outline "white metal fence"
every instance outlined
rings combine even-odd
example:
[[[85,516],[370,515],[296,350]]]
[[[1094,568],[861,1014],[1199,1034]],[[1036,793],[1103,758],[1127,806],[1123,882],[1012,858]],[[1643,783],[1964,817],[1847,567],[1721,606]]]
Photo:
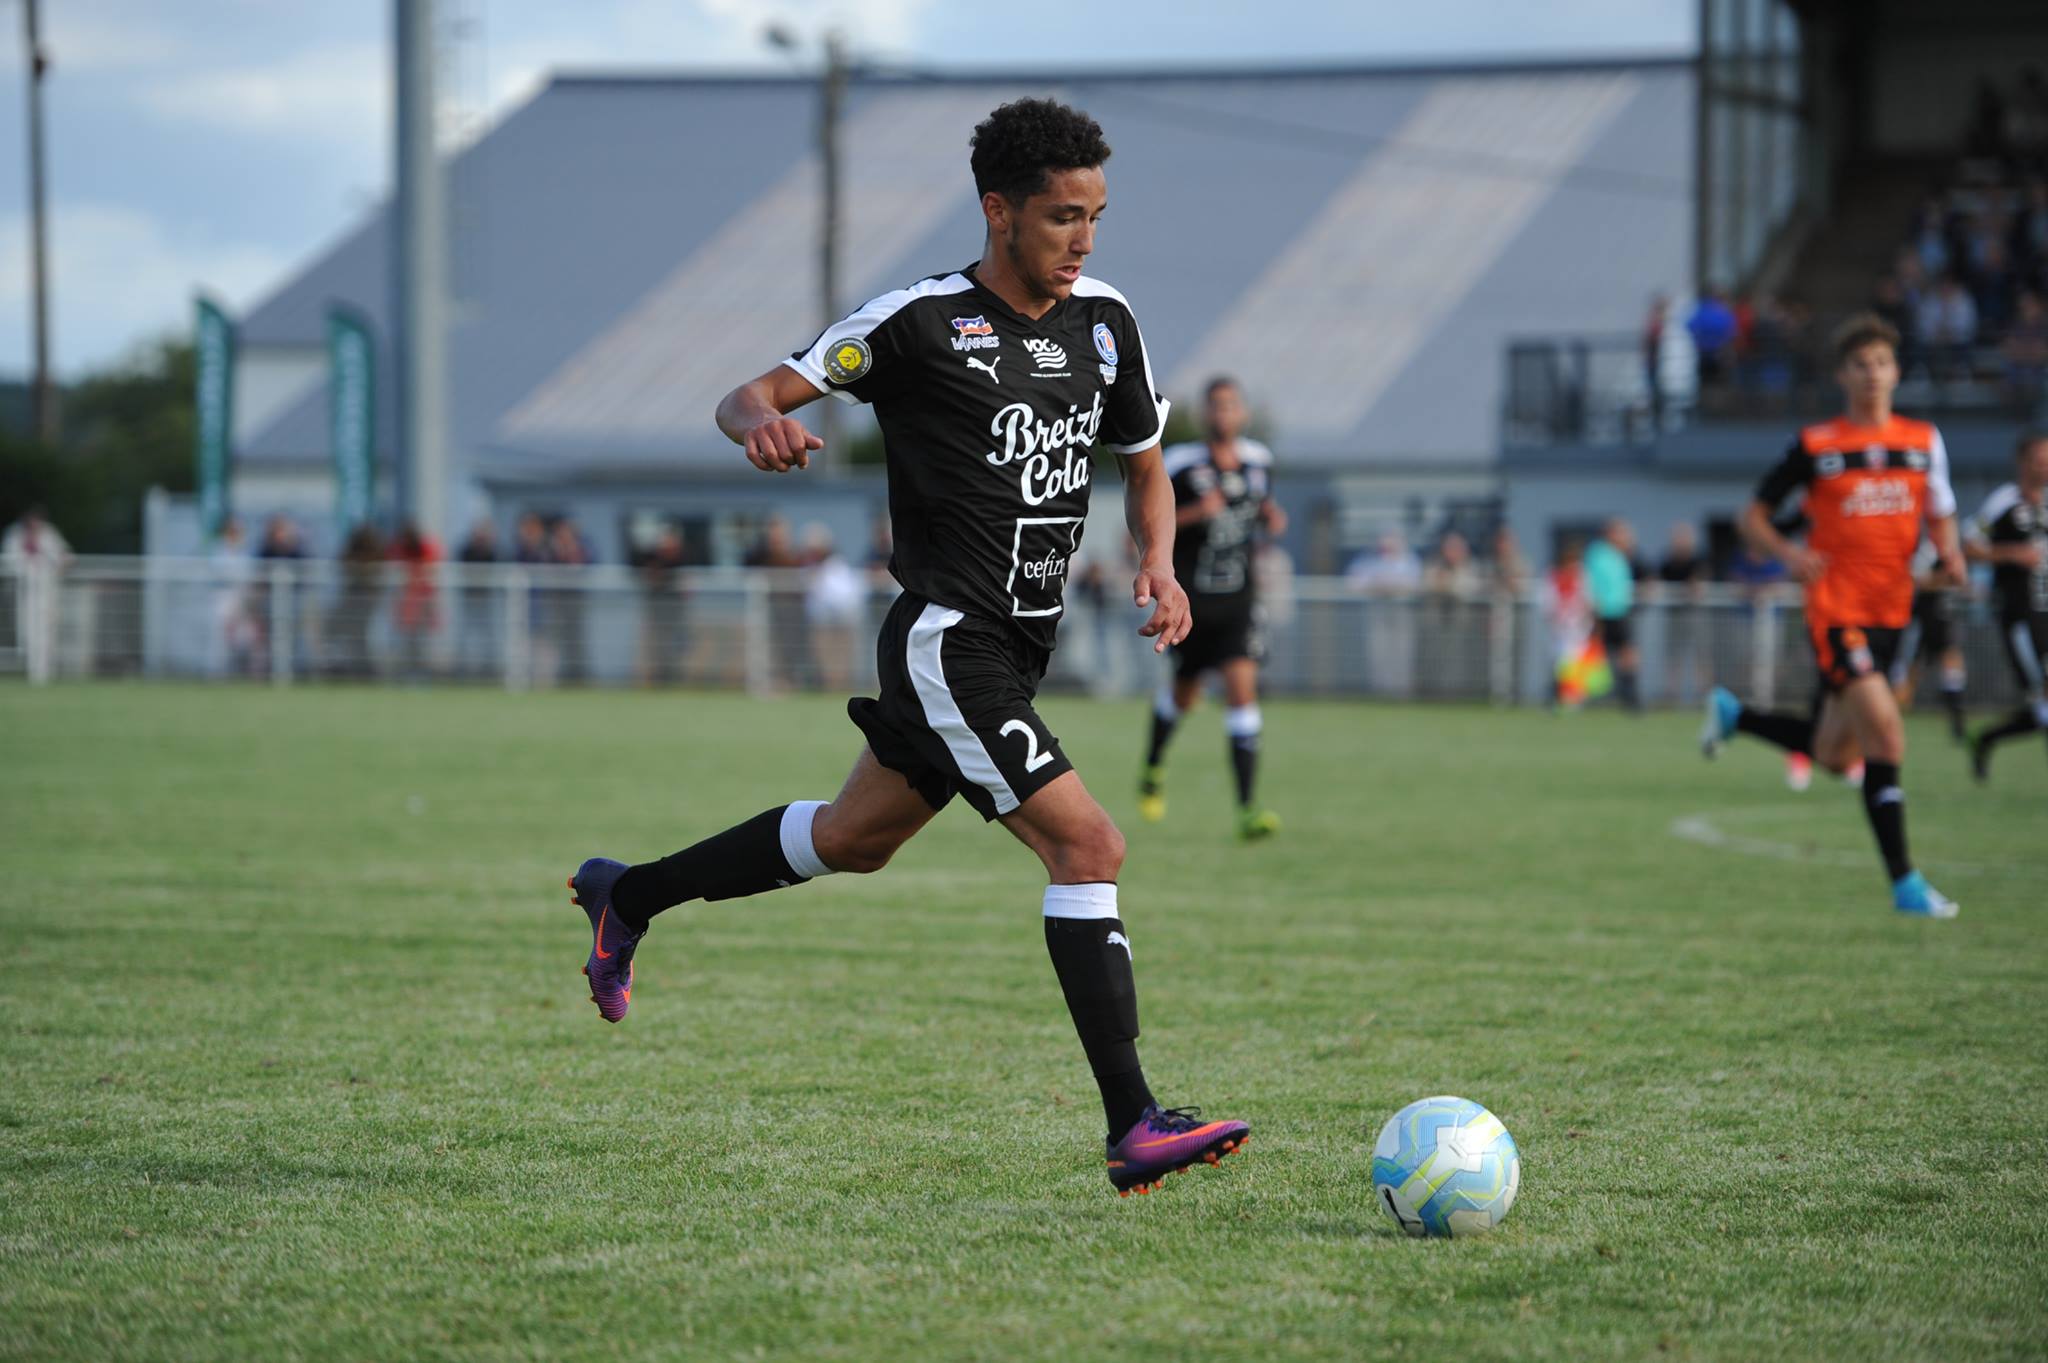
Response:
[[[848,570],[826,577],[801,570],[695,569],[656,574],[622,566],[440,565],[414,572],[401,565],[295,561],[85,557],[57,572],[0,565],[0,670],[40,680],[99,677],[249,679],[284,685],[322,679],[416,683],[473,682],[520,689],[575,685],[858,691],[874,686],[874,632],[896,591],[892,583]],[[1302,577],[1265,596],[1266,689],[1270,693],[1542,703],[1549,699],[1558,640],[1536,594],[1463,596],[1362,594],[1339,579]],[[1716,584],[1672,600],[1650,592],[1634,617],[1646,701],[1689,705],[1716,681],[1765,703],[1797,704],[1811,694],[1814,675],[1794,590],[1754,595]],[[1048,687],[1114,696],[1149,692],[1165,674],[1125,597],[1073,588]],[[1973,705],[2011,704],[2016,695],[1992,629],[1963,627]]]

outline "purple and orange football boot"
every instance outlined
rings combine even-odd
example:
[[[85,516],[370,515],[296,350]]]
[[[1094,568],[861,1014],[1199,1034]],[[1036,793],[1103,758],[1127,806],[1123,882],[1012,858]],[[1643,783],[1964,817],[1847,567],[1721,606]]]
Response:
[[[593,948],[584,968],[593,1000],[606,1022],[618,1023],[627,1013],[630,1002],[633,979],[632,957],[645,932],[632,932],[610,913],[612,887],[628,866],[603,857],[586,860],[567,884],[573,892],[572,902],[585,910],[593,932]]]
[[[1247,1123],[1231,1120],[1201,1122],[1198,1108],[1162,1109],[1155,1105],[1147,1108],[1141,1119],[1119,1140],[1107,1145],[1107,1175],[1120,1196],[1146,1194],[1161,1186],[1167,1174],[1182,1172],[1198,1163],[1217,1164],[1223,1156],[1242,1149],[1250,1137]]]

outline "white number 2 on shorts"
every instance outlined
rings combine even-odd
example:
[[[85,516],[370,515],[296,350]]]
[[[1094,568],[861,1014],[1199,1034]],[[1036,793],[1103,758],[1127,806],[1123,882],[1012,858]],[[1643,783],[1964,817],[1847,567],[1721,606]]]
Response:
[[[1020,733],[1024,737],[1027,749],[1025,772],[1034,772],[1053,760],[1053,753],[1039,751],[1035,732],[1024,721],[1013,719],[1004,724],[999,731],[999,735],[1007,737],[1014,731]]]

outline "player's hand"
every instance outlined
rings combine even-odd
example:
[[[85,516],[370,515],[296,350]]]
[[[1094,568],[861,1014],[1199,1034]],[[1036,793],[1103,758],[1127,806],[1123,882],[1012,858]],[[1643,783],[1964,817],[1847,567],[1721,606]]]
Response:
[[[810,451],[822,449],[823,441],[808,431],[799,420],[786,416],[777,416],[765,420],[746,431],[744,448],[747,459],[759,470],[777,473],[808,467]]]
[[[1288,518],[1285,512],[1276,502],[1269,501],[1262,504],[1262,518],[1268,535],[1276,538],[1284,535],[1288,524]]]
[[[1826,561],[1823,556],[1802,545],[1792,545],[1787,547],[1782,559],[1791,577],[1803,585],[1810,585],[1824,576]]]
[[[1188,599],[1169,568],[1150,569],[1141,568],[1134,581],[1134,604],[1141,608],[1153,606],[1153,614],[1138,631],[1141,636],[1156,639],[1154,651],[1161,654],[1168,646],[1182,642],[1191,629],[1192,618]]]
[[[1226,499],[1220,490],[1212,489],[1201,497],[1197,505],[1202,516],[1207,519],[1213,519],[1224,514],[1227,509]]]
[[[1968,570],[1966,564],[1960,555],[1949,555],[1943,554],[1938,561],[1935,576],[1937,580],[1937,586],[1963,587],[1968,585]]]
[[[2025,544],[2014,546],[2006,561],[2011,565],[2030,571],[2038,569],[2042,566],[2043,557],[2042,552],[2034,543],[2030,542]]]

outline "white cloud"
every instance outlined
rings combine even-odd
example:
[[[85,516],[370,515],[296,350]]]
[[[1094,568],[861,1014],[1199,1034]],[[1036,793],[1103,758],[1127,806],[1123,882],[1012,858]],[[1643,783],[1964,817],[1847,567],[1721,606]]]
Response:
[[[139,98],[155,115],[239,134],[313,143],[384,146],[389,123],[390,60],[386,49],[374,44],[346,43],[307,49],[261,64],[180,72],[138,91]]]
[[[60,205],[52,212],[49,230],[53,362],[65,378],[119,358],[147,337],[188,330],[194,293],[203,289],[222,298],[232,309],[244,306],[277,282],[291,262],[285,254],[263,246],[216,240],[175,240],[159,222],[140,210],[96,205]],[[0,219],[0,316],[28,317],[28,223],[18,212]],[[0,372],[23,372],[29,366],[30,344],[26,326],[0,329]]]

